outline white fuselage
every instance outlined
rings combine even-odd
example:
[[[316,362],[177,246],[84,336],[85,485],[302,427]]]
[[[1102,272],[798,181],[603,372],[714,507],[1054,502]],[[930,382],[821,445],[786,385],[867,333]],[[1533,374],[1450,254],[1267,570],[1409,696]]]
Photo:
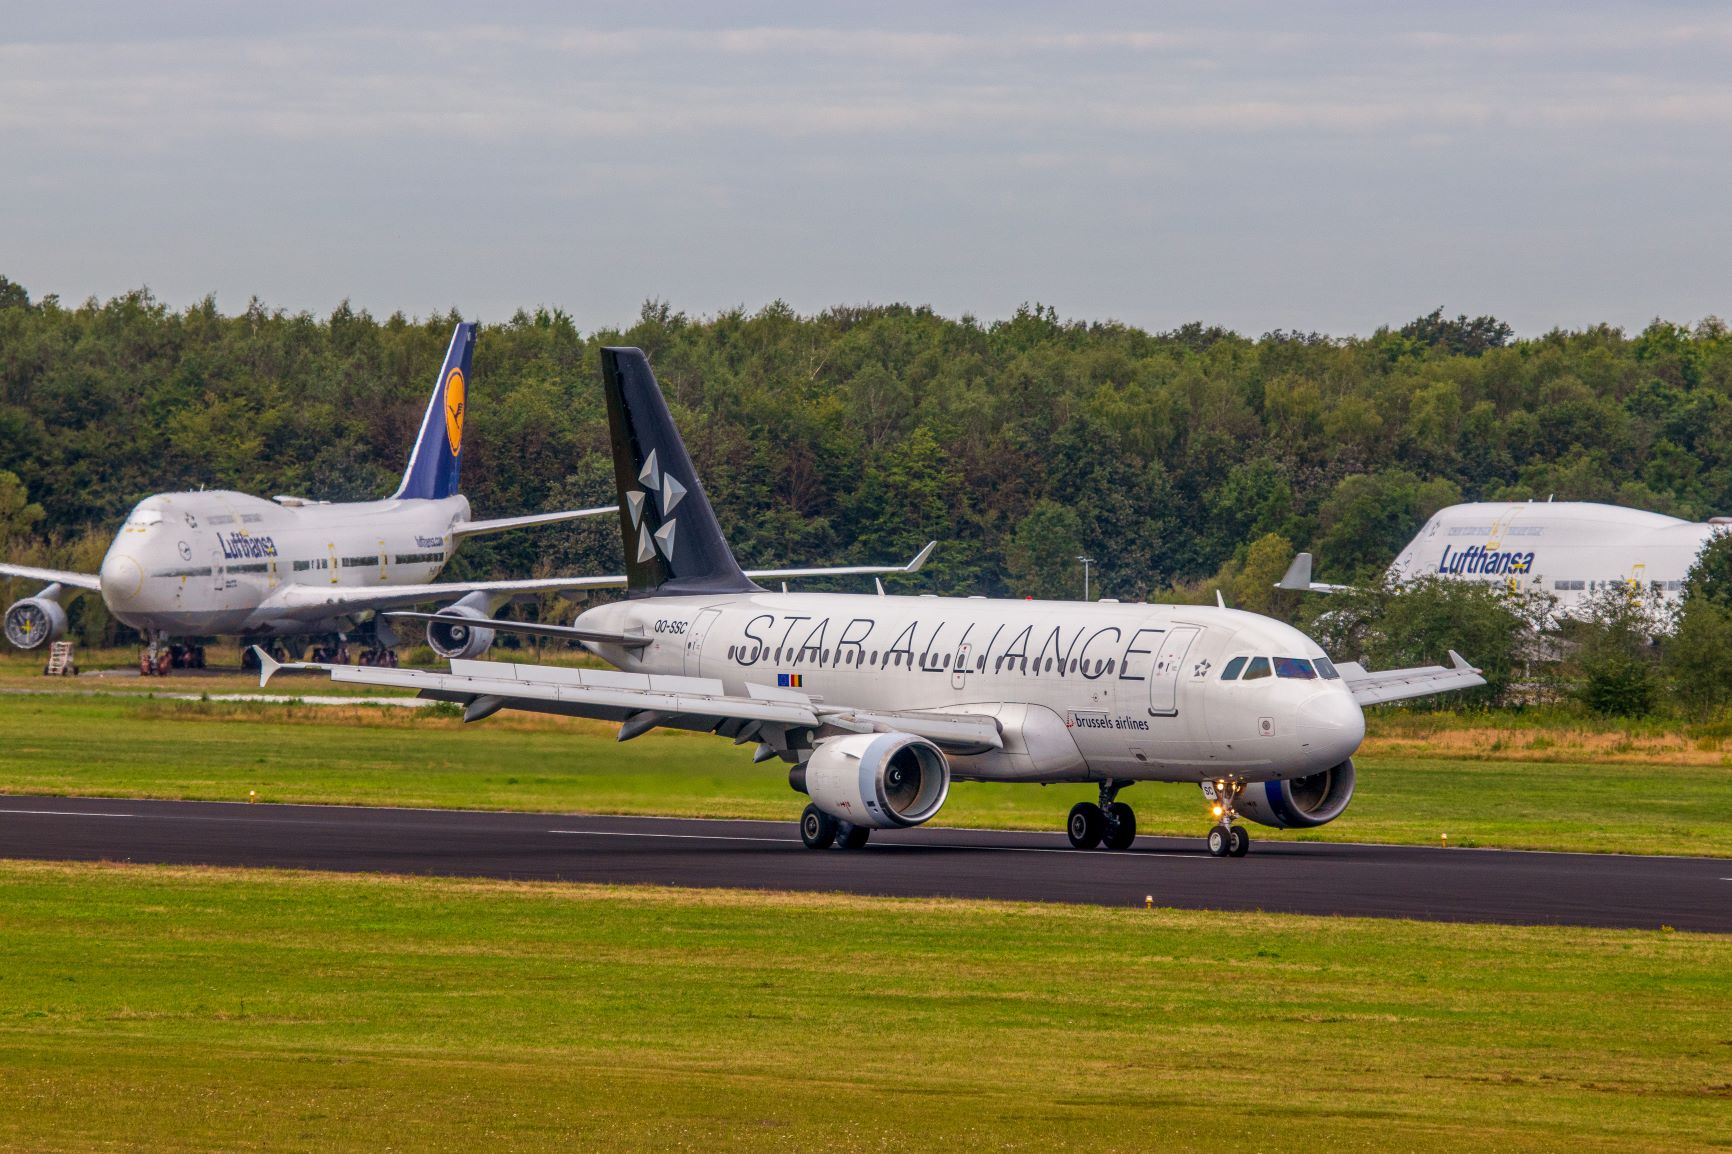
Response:
[[[395,499],[368,502],[280,504],[233,491],[161,493],[142,500],[132,511],[107,552],[100,570],[102,599],[117,619],[134,628],[182,636],[216,634],[256,636],[326,631],[344,627],[343,618],[315,620],[272,611],[285,587],[385,587],[429,582],[441,572],[455,548],[450,526],[469,517],[468,499],[460,495],[437,500]]]
[[[1251,781],[1305,777],[1346,762],[1364,738],[1363,712],[1316,644],[1294,628],[1258,615],[1211,607],[765,592],[704,597],[648,598],[595,607],[578,617],[579,627],[648,636],[648,647],[592,646],[623,671],[718,678],[728,694],[749,694],[749,686],[786,687],[855,709],[989,714],[999,719],[1005,749],[952,759],[957,778],[1000,781],[1135,780],[1198,781],[1233,775]],[[1287,674],[1224,681],[1221,675],[1235,657],[1264,658]],[[1308,679],[1296,670],[1326,670]]]
[[[1668,600],[1679,598],[1684,580],[1706,541],[1728,527],[1718,522],[1694,523],[1651,512],[1585,502],[1503,502],[1461,504],[1438,511],[1396,558],[1390,573],[1399,579],[1431,574],[1505,585],[1523,591],[1540,591],[1557,599],[1557,612],[1566,615],[1603,588],[1635,584]]]

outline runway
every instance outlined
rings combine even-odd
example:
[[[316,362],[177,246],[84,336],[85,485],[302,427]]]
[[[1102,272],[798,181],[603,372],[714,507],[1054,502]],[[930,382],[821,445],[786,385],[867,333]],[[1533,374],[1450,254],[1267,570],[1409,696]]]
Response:
[[[1732,860],[1254,841],[1250,857],[1211,859],[1198,838],[1142,838],[1126,852],[1072,851],[1062,835],[939,828],[876,832],[865,850],[811,852],[801,846],[794,822],[722,821],[526,813],[0,796],[0,857],[268,867],[616,883],[820,891],[1141,906],[1149,896],[1160,906],[1523,924],[1561,924],[1732,932]]]

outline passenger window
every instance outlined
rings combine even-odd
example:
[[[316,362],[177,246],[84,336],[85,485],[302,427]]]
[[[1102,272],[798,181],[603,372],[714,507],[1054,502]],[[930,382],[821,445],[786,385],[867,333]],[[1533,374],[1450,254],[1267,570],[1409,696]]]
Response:
[[[1313,663],[1320,677],[1327,680],[1334,680],[1339,679],[1340,675],[1330,660],[1325,657],[1314,659]]]
[[[1247,661],[1248,657],[1240,655],[1230,660],[1223,671],[1221,680],[1226,681],[1237,680]]]
[[[1274,661],[1276,673],[1279,678],[1312,680],[1316,678],[1316,674],[1309,660],[1286,657],[1277,657]]]
[[[1246,681],[1271,677],[1271,668],[1269,658],[1259,656],[1251,659],[1242,679]]]

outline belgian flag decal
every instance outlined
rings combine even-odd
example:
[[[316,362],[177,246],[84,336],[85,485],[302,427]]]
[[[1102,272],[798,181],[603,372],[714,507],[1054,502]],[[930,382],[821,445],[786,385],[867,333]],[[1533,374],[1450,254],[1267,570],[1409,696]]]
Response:
[[[778,674],[777,687],[792,688],[802,688],[802,675],[782,673]]]

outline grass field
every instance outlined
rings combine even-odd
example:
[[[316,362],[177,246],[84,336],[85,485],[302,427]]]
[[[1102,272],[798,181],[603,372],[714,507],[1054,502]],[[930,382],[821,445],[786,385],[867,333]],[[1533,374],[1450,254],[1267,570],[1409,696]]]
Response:
[[[1044,1149],[1252,1151],[1725,1150],[1732,1093],[1732,939],[1654,932],[1492,927],[1249,915],[127,867],[0,864],[0,1150],[96,1150]]]
[[[748,751],[711,736],[659,731],[620,745],[608,725],[507,713],[471,727],[447,715],[367,706],[338,708],[57,694],[0,698],[0,792],[242,800],[255,790],[260,800],[794,819],[804,800],[789,789],[780,764],[753,766]],[[1435,844],[1447,832],[1453,845],[1732,855],[1732,772],[1719,761],[1652,764],[1636,760],[1540,760],[1484,754],[1443,757],[1381,751],[1378,738],[1358,757],[1359,787],[1349,814],[1327,827],[1297,834],[1257,828],[1256,837]],[[1058,830],[1071,803],[1094,795],[1092,788],[958,784],[940,819],[944,824]],[[1126,791],[1143,831],[1201,836],[1207,821],[1198,790],[1180,785],[1141,785]]]

